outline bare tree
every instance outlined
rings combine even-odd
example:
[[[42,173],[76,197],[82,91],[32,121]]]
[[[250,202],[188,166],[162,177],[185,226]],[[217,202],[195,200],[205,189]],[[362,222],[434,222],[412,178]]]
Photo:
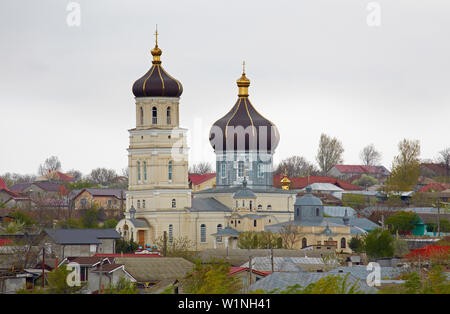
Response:
[[[38,171],[39,175],[43,176],[52,171],[60,171],[61,169],[61,163],[59,160],[57,156],[51,156],[45,160],[43,164],[40,165]]]
[[[360,158],[363,164],[369,166],[374,166],[379,165],[379,164],[381,160],[381,153],[375,149],[375,145],[371,144],[367,146],[360,152]]]
[[[113,182],[113,181],[117,176],[117,175],[116,171],[112,169],[101,168],[97,168],[92,170],[89,176],[89,180],[94,184],[99,184],[105,186],[106,186]]]
[[[276,169],[275,174],[284,174],[286,168],[287,176],[290,177],[298,177],[310,175],[318,175],[319,171],[314,164],[310,163],[304,158],[300,156],[292,156],[281,161]]]
[[[213,172],[211,164],[208,162],[200,162],[195,164],[194,164],[190,167],[189,172],[189,173],[196,174],[202,174],[209,173]]]
[[[321,134],[319,145],[318,154],[317,152],[316,160],[321,170],[322,174],[326,174],[332,167],[333,165],[342,163],[343,161],[342,155],[344,151],[344,149],[341,142],[335,138],[331,138],[325,134]]]
[[[289,223],[282,226],[279,232],[280,237],[282,240],[283,247],[287,249],[294,249],[297,242],[299,241],[302,234],[303,233],[299,232],[298,228],[291,223]]]
[[[129,168],[127,167],[123,168],[122,169],[122,176],[128,178],[129,178]]]
[[[82,172],[78,170],[72,169],[67,172],[67,174],[71,175],[74,179],[75,181],[79,181],[81,180],[83,176]]]
[[[16,173],[10,173],[8,172],[1,175],[2,180],[3,179],[7,186],[11,187],[12,185],[20,183],[30,183],[35,181],[37,175],[27,174],[24,175]]]
[[[437,163],[441,164],[445,169],[446,171],[446,177],[448,178],[450,175],[450,147],[448,147],[443,150],[439,152],[439,156],[437,159]]]

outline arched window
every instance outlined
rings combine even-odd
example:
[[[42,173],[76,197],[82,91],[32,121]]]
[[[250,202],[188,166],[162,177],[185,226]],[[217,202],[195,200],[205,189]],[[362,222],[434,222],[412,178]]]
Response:
[[[172,161],[169,161],[168,166],[168,180],[171,181],[173,176],[173,165]]]
[[[166,115],[167,117],[167,124],[170,125],[171,123],[171,107],[169,107],[171,106],[167,107]]]
[[[272,206],[271,205],[267,205],[267,210],[271,210],[272,208]]]
[[[144,176],[144,181],[148,180],[147,179],[147,162],[145,161],[143,162]]]
[[[240,178],[244,176],[244,161],[239,161],[238,164],[238,177]]]
[[[257,208],[258,210],[262,210],[262,206],[260,203]]]
[[[300,212],[298,207],[296,210],[296,216],[300,216]]]
[[[220,232],[222,229],[222,224],[218,224],[217,227],[217,232]],[[221,243],[222,241],[222,237],[218,236],[217,238],[217,242]]]
[[[169,232],[169,239],[168,239],[171,244],[173,241],[173,226],[171,223],[168,228],[169,230],[168,234]]]
[[[245,200],[242,201],[242,205],[245,209]]]
[[[152,124],[157,124],[157,109],[158,108],[154,107],[152,109]]]
[[[258,177],[263,177],[264,174],[263,169],[263,165],[260,161],[260,163],[258,163],[258,170],[257,168]]]
[[[341,238],[341,248],[346,248],[346,239],[345,238]]]
[[[255,218],[254,223],[254,227],[258,226],[257,225],[257,220]]]
[[[142,200],[142,208],[146,208],[146,204],[145,200]]]
[[[320,209],[318,208],[316,208],[316,216],[319,216],[320,214]]]
[[[249,204],[249,209],[252,210],[252,202],[250,199]]]
[[[176,208],[176,199],[172,199],[172,200],[171,204],[172,208]]]
[[[142,180],[141,179],[141,165],[140,161],[137,161],[137,165],[138,181]]]
[[[302,240],[302,248],[308,247],[307,246],[307,240],[308,239],[304,238]]]
[[[200,229],[200,242],[202,243],[206,243],[206,226],[205,224],[201,224]]]
[[[144,108],[140,107],[140,125],[143,125],[144,123],[144,114],[143,109]]]
[[[137,208],[140,208],[140,204],[141,204],[140,200],[137,200]]]
[[[224,178],[226,177],[226,164],[222,163],[224,164],[221,164],[221,177]]]

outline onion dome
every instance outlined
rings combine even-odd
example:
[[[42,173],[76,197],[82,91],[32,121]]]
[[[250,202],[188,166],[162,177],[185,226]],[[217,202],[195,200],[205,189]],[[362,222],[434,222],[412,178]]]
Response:
[[[285,167],[285,171],[284,176],[280,182],[281,182],[281,186],[283,190],[289,190],[290,188],[291,181],[287,176],[287,170]]]
[[[279,133],[275,125],[270,121],[261,115],[254,107],[250,101],[248,95],[248,89],[251,81],[245,76],[245,62],[242,75],[237,81],[237,86],[239,87],[238,100],[227,114],[213,124],[210,133],[210,142],[216,152],[225,151],[246,151],[273,152],[279,143]]]
[[[183,91],[181,83],[168,74],[162,67],[160,57],[163,51],[158,47],[157,38],[157,30],[156,32],[156,46],[150,51],[153,57],[152,66],[145,75],[140,78],[133,84],[132,91],[135,97],[180,97]]]
[[[297,206],[322,206],[323,204],[321,200],[313,195],[312,192],[312,188],[309,186],[307,186],[306,189],[306,194],[301,197],[298,197],[294,205]]]

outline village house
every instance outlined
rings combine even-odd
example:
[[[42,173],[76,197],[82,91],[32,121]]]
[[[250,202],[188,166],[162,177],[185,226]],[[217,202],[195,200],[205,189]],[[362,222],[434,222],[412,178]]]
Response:
[[[90,188],[83,189],[73,196],[72,200],[74,205],[74,210],[86,209],[91,207],[95,205],[106,210],[117,211],[118,214],[125,210],[126,190],[120,189],[112,189],[104,188],[106,189]]]
[[[203,174],[189,174],[188,176],[189,188],[192,189],[192,192],[196,192],[208,189],[214,188],[216,185],[216,174],[214,173],[207,173]]]

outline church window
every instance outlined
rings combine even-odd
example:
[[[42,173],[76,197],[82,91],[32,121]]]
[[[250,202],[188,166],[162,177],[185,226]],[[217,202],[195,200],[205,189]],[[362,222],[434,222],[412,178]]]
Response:
[[[297,208],[296,211],[296,216],[300,216],[299,208]]]
[[[240,177],[240,178],[244,176],[244,161],[239,161],[238,164],[238,177]]]
[[[169,230],[169,239],[168,239],[171,244],[173,241],[173,226],[171,223],[168,228]]]
[[[257,225],[257,220],[255,218],[254,223],[254,227],[258,226]]]
[[[171,203],[172,207],[172,208],[176,208],[176,199],[172,199],[172,205]]]
[[[172,175],[173,170],[173,166],[172,161],[169,161],[168,166],[168,180],[171,181],[172,179],[173,173]]]
[[[239,207],[238,202],[237,200],[236,202],[236,208],[238,208]]]
[[[267,205],[267,210],[271,210],[272,208],[272,206],[271,205]]]
[[[245,200],[242,201],[242,206],[245,207]]]
[[[345,238],[341,238],[341,248],[346,248],[346,239]]]
[[[249,204],[249,209],[252,210],[252,202],[250,199]]]
[[[142,200],[142,208],[145,208],[146,207],[146,203],[145,200]]]
[[[218,224],[217,227],[217,232],[219,233],[222,229],[222,225],[220,224]],[[217,242],[221,243],[222,241],[222,237],[218,236],[217,238]]]
[[[144,108],[140,107],[140,125],[143,125],[144,123],[144,114],[143,109]]]
[[[138,181],[142,180],[141,179],[141,164],[139,160],[137,163],[137,164]]]
[[[137,202],[137,208],[140,208],[140,205],[141,203],[139,199]]]
[[[257,208],[259,209],[257,210],[262,210],[262,205],[260,203]]]
[[[167,119],[167,124],[170,125],[171,123],[171,107],[169,107],[171,106],[167,107],[167,113],[166,111]]]
[[[258,177],[263,177],[263,165],[262,163],[258,163]]]
[[[302,248],[308,247],[307,246],[307,240],[308,239],[304,238],[302,240]]]
[[[203,223],[200,227],[200,242],[202,243],[206,243],[206,225],[204,224]]]
[[[221,177],[224,178],[226,177],[226,164],[221,164]]]
[[[143,163],[144,175],[144,181],[148,180],[147,179],[147,162],[144,161]]]
[[[318,208],[316,208],[316,216],[320,216],[320,209]]]
[[[152,109],[152,124],[157,124],[157,109],[158,108],[154,107]]]

